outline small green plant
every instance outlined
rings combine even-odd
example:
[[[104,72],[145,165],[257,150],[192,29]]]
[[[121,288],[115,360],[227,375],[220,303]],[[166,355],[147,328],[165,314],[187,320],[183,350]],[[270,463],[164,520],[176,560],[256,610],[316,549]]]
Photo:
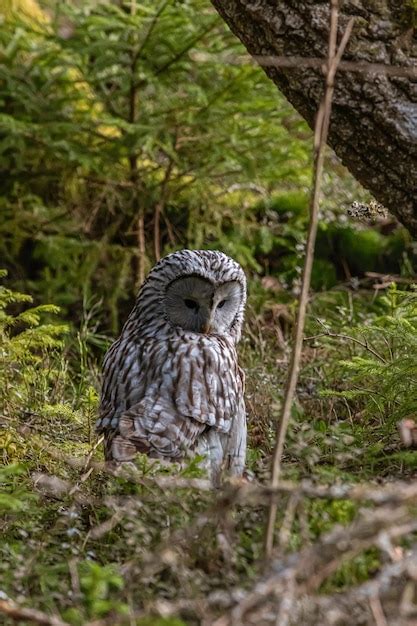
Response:
[[[384,295],[380,296],[374,304],[376,309],[373,314],[362,315],[362,319],[348,326],[340,327],[335,331],[333,326],[324,326],[324,341],[327,332],[332,346],[346,355],[335,364],[331,359],[326,375],[333,380],[333,388],[324,390],[321,397],[343,400],[339,407],[340,418],[348,410],[347,421],[342,420],[332,425],[330,432],[336,433],[344,423],[344,435],[353,435],[350,447],[367,450],[361,458],[368,461],[380,459],[384,448],[388,443],[397,440],[396,429],[399,420],[417,414],[417,293],[414,287],[407,291],[398,289],[397,285],[392,284]],[[407,464],[412,460],[408,452],[398,451],[395,456]],[[330,437],[328,430],[325,436]]]
[[[123,579],[118,573],[116,567],[109,564],[105,565],[90,561],[84,561],[80,567],[80,587],[85,599],[85,603],[89,617],[100,617],[112,610],[119,612],[126,612],[126,605],[111,598],[112,592],[122,590],[124,585]]]
[[[36,495],[25,487],[22,481],[22,476],[26,475],[24,468],[18,464],[13,464],[6,466],[0,466],[0,513],[21,513],[28,510],[34,503],[37,499]]]
[[[25,411],[29,414],[37,412],[44,403],[57,397],[65,375],[65,369],[61,366],[59,358],[63,348],[63,339],[68,330],[68,325],[49,322],[59,312],[59,308],[53,305],[43,305],[26,308],[20,312],[8,312],[12,310],[18,311],[21,306],[32,302],[32,298],[28,295],[13,291],[0,285],[0,403],[6,415],[14,416]],[[1,271],[0,277],[5,277],[7,272]]]
[[[373,416],[387,420],[388,424],[417,411],[417,389],[414,383],[417,379],[417,294],[415,290],[407,292],[399,290],[393,283],[385,295],[378,300],[383,312],[367,324],[361,324],[346,331],[356,342],[358,349],[351,357],[340,361],[341,372],[349,382],[349,389],[339,392],[344,398],[365,400],[363,408],[369,417]]]

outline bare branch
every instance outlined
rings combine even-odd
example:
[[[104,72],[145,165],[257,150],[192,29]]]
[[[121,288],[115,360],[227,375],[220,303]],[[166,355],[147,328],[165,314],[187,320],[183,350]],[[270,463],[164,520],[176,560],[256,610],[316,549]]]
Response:
[[[0,613],[1,613],[14,621],[19,622],[25,621],[45,626],[71,626],[66,622],[65,622],[58,617],[53,615],[49,615],[41,611],[34,609],[19,606],[11,600],[0,600]]]
[[[386,360],[375,350],[366,342],[364,342],[354,337],[340,333],[334,333],[330,331],[326,331],[315,335],[304,338],[304,341],[309,341],[326,336],[331,338],[335,338],[347,340],[357,344],[368,351],[380,361],[386,364]]]
[[[295,603],[296,599],[316,591],[322,582],[330,575],[346,560],[352,558],[364,550],[378,543],[382,533],[391,539],[398,539],[417,529],[417,519],[404,507],[380,507],[375,511],[366,513],[347,527],[337,527],[324,535],[314,544],[294,554],[275,559],[271,564],[270,570],[234,608],[214,622],[213,626],[231,626],[256,623],[249,619],[249,614],[265,604],[267,600],[272,600],[275,606],[280,606],[290,591],[291,603]],[[292,578],[296,584],[289,589],[288,583]],[[291,624],[299,623],[292,616]],[[397,569],[401,566],[396,563]]]
[[[277,430],[277,437],[273,455],[271,484],[272,488],[276,488],[279,482],[281,471],[281,462],[286,435],[291,413],[299,371],[303,340],[305,320],[314,254],[315,241],[317,232],[319,207],[324,157],[329,125],[334,87],[334,78],[338,65],[351,33],[354,20],[350,21],[342,39],[338,50],[336,50],[336,44],[338,17],[338,0],[331,0],[330,29],[326,85],[324,96],[319,108],[316,120],[314,140],[315,158],[313,176],[313,184],[310,202],[310,221],[307,239],[306,251],[297,316],[295,327],[295,334],[282,408]],[[265,555],[268,560],[271,556],[274,538],[274,531],[277,508],[277,502],[271,502],[265,534]]]
[[[199,51],[193,54],[193,60],[200,63],[218,61],[219,63],[231,65],[249,65],[254,62],[263,67],[274,67],[282,69],[320,69],[325,75],[327,71],[326,59],[317,57],[266,55],[215,55]],[[342,60],[338,65],[338,71],[359,73],[366,74],[377,74],[392,77],[415,79],[417,78],[417,66],[409,66],[389,65],[389,64]]]

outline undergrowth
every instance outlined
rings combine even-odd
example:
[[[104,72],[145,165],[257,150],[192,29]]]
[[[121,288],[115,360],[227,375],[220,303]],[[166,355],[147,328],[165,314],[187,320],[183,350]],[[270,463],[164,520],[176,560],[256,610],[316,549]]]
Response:
[[[105,617],[115,624],[129,616],[130,623],[178,625],[195,622],[180,605],[188,598],[212,597],[220,610],[231,589],[247,587],[259,573],[262,551],[264,511],[263,506],[220,506],[215,493],[188,487],[164,487],[158,480],[179,477],[198,481],[202,474],[196,460],[181,470],[139,457],[134,481],[108,474],[93,464],[103,460],[92,429],[98,398],[97,365],[87,344],[94,344],[88,314],[83,328],[78,333],[62,323],[58,309],[53,305],[31,306],[31,297],[0,287],[0,365],[1,431],[0,504],[2,536],[0,566],[0,594],[22,604],[60,615],[75,626]],[[417,295],[413,289],[405,291],[393,285],[376,298],[338,290],[315,296],[302,371],[285,460],[285,477],[296,481],[306,477],[323,485],[372,479],[382,474],[397,476],[415,468],[414,455],[399,446],[396,423],[415,411]],[[248,456],[249,473],[258,481],[267,478],[274,423],[278,413],[288,355],[287,342],[293,319],[292,303],[280,303],[277,294],[255,290],[249,306],[250,315],[240,353],[247,372],[250,445]],[[286,532],[282,530],[289,500],[283,496],[277,525],[280,552],[298,550],[338,524],[349,524],[358,512],[358,504],[347,500],[307,499],[297,508]],[[323,584],[323,591],[344,588],[364,580],[379,568],[379,552],[375,547],[346,562]],[[162,602],[179,602],[177,614],[161,622],[160,611]],[[274,300],[281,313],[274,320],[281,328],[281,335],[267,321]],[[334,314],[323,320],[322,313],[332,301]],[[260,319],[262,297],[265,304],[265,319]],[[95,343],[104,346],[103,337]]]
[[[417,395],[415,383],[417,371],[416,361],[417,347],[416,335],[417,325],[417,294],[413,285],[407,290],[402,290],[392,283],[381,296],[369,298],[371,309],[362,309],[357,305],[356,312],[347,308],[338,310],[338,320],[316,318],[310,329],[318,334],[315,340],[327,352],[322,371],[322,382],[318,391],[319,397],[325,399],[324,407],[327,412],[331,406],[331,414],[316,422],[320,434],[317,438],[321,451],[321,461],[333,463],[338,459],[343,466],[362,477],[370,478],[375,472],[388,475],[414,471],[416,464],[415,454],[399,446],[398,426],[402,419],[414,417],[417,407]],[[326,441],[329,445],[327,454],[323,455]]]

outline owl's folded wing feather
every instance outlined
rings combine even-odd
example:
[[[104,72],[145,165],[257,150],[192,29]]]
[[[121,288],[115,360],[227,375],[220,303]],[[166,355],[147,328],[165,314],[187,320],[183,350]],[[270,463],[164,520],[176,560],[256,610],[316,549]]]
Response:
[[[106,458],[122,461],[132,459],[137,451],[161,458],[180,459],[193,449],[200,434],[210,427],[221,433],[228,433],[236,428],[233,424],[238,414],[244,421],[243,385],[234,347],[231,343],[222,338],[213,339],[202,336],[197,341],[183,342],[139,342],[135,344],[121,340],[111,348],[105,359],[102,396],[97,430],[106,434]]]
[[[135,405],[120,416],[117,431],[111,439],[108,457],[119,462],[132,459],[136,452],[143,452],[154,458],[163,458],[173,460],[179,460],[185,457],[193,447],[197,438],[206,428],[204,424],[177,413],[160,402],[154,403],[144,400]]]

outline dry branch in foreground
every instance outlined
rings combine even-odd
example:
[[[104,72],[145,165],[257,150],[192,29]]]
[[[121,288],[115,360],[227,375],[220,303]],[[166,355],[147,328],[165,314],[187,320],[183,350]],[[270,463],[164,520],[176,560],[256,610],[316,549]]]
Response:
[[[391,549],[395,541],[417,531],[417,518],[405,507],[380,507],[374,511],[364,511],[360,517],[347,527],[336,527],[311,546],[294,553],[273,559],[269,572],[228,612],[213,622],[213,626],[233,626],[263,624],[297,625],[324,624],[365,624],[370,622],[352,620],[352,612],[349,622],[340,621],[344,611],[339,610],[339,596],[322,597],[316,593],[323,581],[336,571],[344,561],[352,558],[372,546],[381,546],[396,562],[384,567],[375,578],[363,585],[346,591],[344,595],[346,609],[354,610],[365,599],[378,597],[384,603],[392,599],[390,593],[395,587],[386,582],[407,575],[413,585],[417,576],[417,551],[411,551],[403,557],[402,552]],[[402,606],[404,613],[410,614],[410,597],[406,607],[402,601],[406,581],[401,579],[393,606],[398,616]],[[325,606],[328,614],[323,621],[315,621]],[[331,607],[338,609],[332,618]],[[285,614],[285,620],[276,618]]]
[[[300,365],[303,342],[304,330],[314,256],[315,243],[318,225],[318,217],[325,150],[329,129],[336,72],[351,34],[353,26],[353,20],[349,21],[338,48],[337,43],[339,0],[330,0],[330,23],[326,77],[324,94],[316,116],[314,139],[314,158],[313,181],[310,199],[310,217],[301,285],[295,328],[295,333],[282,407],[277,428],[276,441],[273,456],[271,474],[271,485],[273,489],[278,486],[281,473],[281,461],[297,383]],[[265,533],[265,558],[270,558],[272,551],[274,539],[274,529],[277,511],[277,502],[271,501]]]
[[[25,607],[21,607],[12,601],[10,600],[0,600],[0,613],[16,622],[29,622],[45,626],[71,626],[66,622],[62,621],[59,617],[47,614],[41,611],[34,609]]]

